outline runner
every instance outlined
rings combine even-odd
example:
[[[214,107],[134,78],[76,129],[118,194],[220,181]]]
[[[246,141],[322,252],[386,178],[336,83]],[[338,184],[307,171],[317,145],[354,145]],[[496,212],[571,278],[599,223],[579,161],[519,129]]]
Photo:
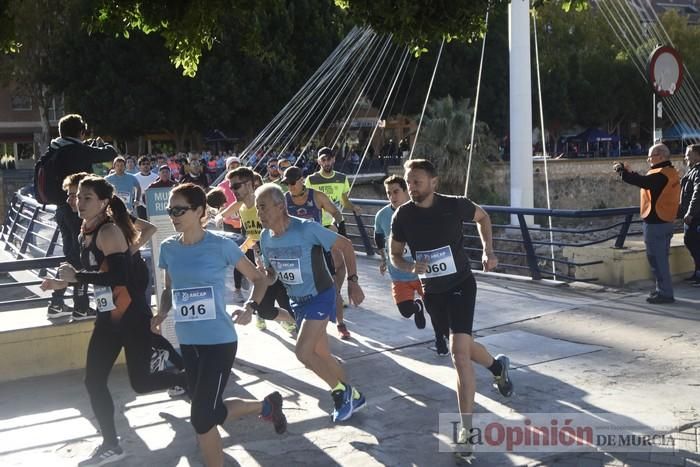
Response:
[[[287,211],[284,194],[276,184],[267,183],[255,191],[256,206],[264,229],[261,234],[260,246],[264,264],[272,278],[277,277],[288,291],[299,331],[295,351],[298,360],[315,373],[330,387],[334,406],[331,420],[338,422],[346,420],[365,405],[365,398],[359,391],[346,382],[344,371],[330,352],[326,330],[328,321],[334,321],[336,293],[334,283],[323,257],[323,250],[335,251],[344,257],[348,275],[348,296],[351,304],[359,305],[364,299],[364,294],[359,284],[353,247],[349,240],[312,221],[290,216]],[[267,312],[262,307],[257,312]]]
[[[256,256],[259,252],[259,241],[262,228],[255,204],[255,182],[257,174],[247,167],[240,167],[230,172],[227,176],[230,182],[230,187],[241,204],[238,210],[246,236],[246,240],[242,246],[248,259],[255,264],[257,263]],[[256,318],[256,325],[259,330],[266,330],[265,320],[274,320],[279,321],[281,326],[292,335],[296,331],[295,320],[291,313],[291,307],[287,293],[282,283],[277,281],[269,286],[263,301],[272,304],[276,301],[279,306],[274,313],[266,314],[258,314]]]
[[[141,257],[139,249],[149,241],[158,229],[154,225],[144,220],[131,215],[130,217],[138,234],[138,239],[131,244],[129,249],[134,263],[133,273],[135,274],[133,282],[135,286],[140,287],[145,296],[146,304],[150,303],[150,292],[147,293],[151,276],[147,266]],[[176,370],[184,370],[184,365],[181,358],[170,342],[161,335],[151,333],[151,359],[150,368],[152,373],[166,370],[166,361],[170,362]],[[79,184],[83,179],[91,175],[85,171],[67,176],[64,180],[62,185],[67,194],[67,203],[77,215],[78,210],[77,201],[77,196]],[[184,388],[180,386],[175,386],[168,389],[168,396],[177,397],[185,394]],[[82,286],[86,297],[88,285],[86,282]],[[91,309],[93,317],[97,314]]]
[[[135,213],[135,207],[138,201],[141,197],[141,188],[139,182],[133,174],[126,172],[125,159],[121,156],[117,156],[113,161],[113,173],[104,178],[115,187],[116,195],[121,198],[130,213]]]
[[[281,181],[282,185],[288,187],[285,197],[288,211],[291,216],[314,220],[321,224],[322,212],[328,212],[339,225],[343,220],[342,214],[326,195],[322,192],[305,186],[302,171],[299,167],[289,167],[285,172]]]
[[[420,277],[425,293],[425,305],[438,330],[448,325],[452,336],[450,344],[453,363],[457,371],[457,397],[459,410],[462,417],[459,437],[460,443],[465,443],[470,430],[476,386],[472,360],[489,369],[494,376],[496,385],[503,396],[508,397],[513,393],[513,384],[509,376],[509,358],[501,354],[494,359],[485,347],[471,339],[476,293],[476,282],[470,269],[469,260],[464,249],[463,222],[475,221],[483,246],[482,262],[484,271],[488,272],[497,266],[498,261],[493,251],[491,223],[488,214],[480,207],[465,197],[449,196],[436,193],[437,175],[435,168],[429,160],[416,159],[405,162],[406,177],[411,200],[399,207],[393,217],[391,229],[391,261],[399,270],[416,274]],[[410,248],[414,262],[404,260],[404,249],[407,244]],[[472,453],[465,453],[467,458]]]
[[[403,317],[408,318],[413,316],[416,327],[420,329],[425,328],[426,322],[422,297],[424,296],[423,289],[417,275],[401,271],[395,268],[391,263],[387,263],[388,247],[386,240],[391,232],[391,218],[398,207],[409,201],[406,182],[402,177],[394,175],[385,180],[384,184],[390,204],[382,208],[375,216],[374,236],[381,259],[379,269],[382,276],[388,271],[392,281],[392,293],[393,299]],[[431,323],[435,332],[435,345],[438,356],[449,356],[446,339],[449,338],[449,327],[438,331],[435,321],[431,318]],[[412,255],[407,247],[403,258],[409,262]],[[413,299],[417,293],[419,298]]]
[[[346,175],[334,170],[335,158],[330,148],[324,147],[318,151],[318,162],[321,169],[307,177],[305,184],[308,188],[313,188],[326,194],[340,211],[344,207],[358,214],[361,212],[360,208],[352,204],[348,197],[350,187]],[[343,262],[343,256],[334,252],[332,257],[335,268],[335,274],[334,279],[338,296],[336,304],[337,329],[341,339],[348,340],[351,336],[343,320],[344,314],[342,297],[340,293],[345,277],[345,266]],[[329,212],[324,211],[322,222],[324,226],[330,228],[344,236],[346,235],[344,221],[340,222],[337,227],[333,227],[333,218]]]
[[[121,199],[114,192],[114,187],[101,177],[91,176],[82,179],[78,187],[77,204],[79,214],[83,221],[79,241],[81,248],[80,256],[84,270],[76,271],[69,263],[63,263],[59,268],[60,279],[46,279],[41,286],[44,290],[64,287],[69,283],[94,284],[98,315],[88,347],[85,382],[93,409],[104,441],[81,466],[95,466],[115,462],[124,457],[124,451],[119,445],[114,420],[114,406],[107,383],[110,372],[122,348],[124,348],[129,378],[132,387],[138,394],[186,384],[184,373],[150,372],[151,345],[150,320],[152,315],[143,292],[143,285],[136,282],[138,264],[129,253],[130,246],[139,244],[138,234]]]
[[[217,426],[244,416],[257,414],[274,424],[275,431],[280,434],[286,431],[287,422],[282,410],[282,398],[279,392],[272,392],[262,401],[235,399],[223,400],[222,396],[230,375],[237,348],[237,337],[234,325],[225,310],[225,281],[227,268],[234,265],[252,282],[251,303],[259,303],[265,292],[267,277],[246,259],[233,241],[203,229],[202,222],[207,216],[206,195],[201,187],[188,183],[172,189],[167,210],[178,234],[168,238],[161,244],[159,266],[165,270],[165,287],[161,296],[159,312],[152,320],[152,330],[157,331],[171,308],[174,307],[175,330],[182,350],[191,402],[191,422],[196,432],[204,461],[207,466],[224,466],[224,459],[221,438]],[[247,324],[251,319],[253,306],[246,306],[232,316],[238,324]]]

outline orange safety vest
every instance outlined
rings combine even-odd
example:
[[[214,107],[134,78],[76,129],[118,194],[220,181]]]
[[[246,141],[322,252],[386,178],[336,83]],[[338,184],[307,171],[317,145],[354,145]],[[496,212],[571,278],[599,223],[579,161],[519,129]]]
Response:
[[[661,191],[654,207],[657,215],[660,219],[666,222],[673,222],[677,215],[679,204],[681,187],[680,186],[680,178],[677,170],[671,166],[664,166],[666,167],[652,169],[647,172],[647,175],[655,174],[660,172],[667,177],[667,183]],[[649,189],[642,188],[640,191],[640,214],[643,220],[652,212],[652,195]]]

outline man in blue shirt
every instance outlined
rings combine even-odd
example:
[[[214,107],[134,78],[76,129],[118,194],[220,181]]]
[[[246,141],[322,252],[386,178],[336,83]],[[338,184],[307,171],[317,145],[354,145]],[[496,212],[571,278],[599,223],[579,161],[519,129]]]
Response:
[[[117,156],[113,162],[113,167],[114,173],[105,177],[106,180],[115,187],[115,194],[123,201],[129,212],[133,213],[136,203],[141,197],[141,187],[137,178],[133,175],[126,173],[126,162],[123,156]]]
[[[255,193],[257,213],[263,227],[260,240],[261,254],[271,280],[278,278],[284,285],[288,293],[299,331],[295,351],[297,358],[329,385],[334,403],[332,418],[334,422],[344,421],[365,405],[365,398],[358,390],[346,383],[344,371],[330,352],[326,330],[329,319],[335,322],[335,305],[336,295],[335,284],[325,261],[324,250],[331,250],[343,256],[348,276],[348,296],[351,304],[359,305],[365,298],[358,281],[355,253],[351,242],[347,239],[313,221],[290,216],[287,211],[284,193],[277,184],[267,183],[258,188]]]

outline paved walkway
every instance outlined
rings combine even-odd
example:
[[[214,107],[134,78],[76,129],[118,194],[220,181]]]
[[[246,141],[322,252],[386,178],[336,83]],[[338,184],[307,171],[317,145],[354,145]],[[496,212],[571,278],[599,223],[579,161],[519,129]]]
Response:
[[[517,394],[506,400],[491,386],[492,376],[482,368],[477,368],[477,412],[509,416],[525,413],[615,413],[633,424],[660,430],[685,426],[673,451],[654,453],[478,453],[473,465],[553,465],[562,466],[635,465],[700,465],[698,430],[691,424],[700,421],[700,289],[679,285],[676,305],[647,305],[644,291],[611,291],[596,287],[559,287],[479,275],[476,328],[478,338],[494,353],[506,353],[511,357]],[[294,341],[275,323],[262,333],[253,326],[239,327],[239,352],[225,395],[261,398],[275,388],[283,394],[290,424],[288,434],[277,436],[268,424],[252,419],[229,424],[222,430],[229,465],[299,466],[322,465],[363,466],[384,465],[455,466],[453,454],[439,451],[438,414],[455,412],[454,375],[450,360],[431,352],[432,332],[415,328],[411,320],[402,319],[391,302],[388,279],[378,274],[376,260],[361,258],[360,279],[368,298],[361,308],[347,310],[347,323],[355,339],[345,343],[332,336],[332,350],[342,361],[350,382],[363,390],[368,399],[367,408],[345,424],[331,425],[328,414],[331,403],[328,392],[320,380],[296,361],[293,351]],[[79,371],[0,385],[0,466],[74,465],[87,456],[99,440]],[[171,400],[163,393],[136,396],[129,387],[124,368],[118,366],[109,381],[118,410],[117,423],[128,456],[119,466],[201,466],[192,428],[188,421],[189,405],[183,400]]]

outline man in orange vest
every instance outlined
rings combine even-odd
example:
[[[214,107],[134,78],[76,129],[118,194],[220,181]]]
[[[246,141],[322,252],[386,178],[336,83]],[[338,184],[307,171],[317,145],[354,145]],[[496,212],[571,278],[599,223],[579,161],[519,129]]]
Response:
[[[649,150],[647,160],[651,168],[645,176],[631,171],[626,163],[616,162],[613,167],[620,175],[624,182],[640,187],[640,215],[643,221],[643,233],[646,250],[647,258],[656,281],[656,288],[647,298],[647,302],[654,304],[666,304],[674,302],[673,289],[668,257],[674,228],[673,223],[678,211],[680,195],[680,177],[670,160],[670,152],[667,146],[663,144],[655,144]]]

